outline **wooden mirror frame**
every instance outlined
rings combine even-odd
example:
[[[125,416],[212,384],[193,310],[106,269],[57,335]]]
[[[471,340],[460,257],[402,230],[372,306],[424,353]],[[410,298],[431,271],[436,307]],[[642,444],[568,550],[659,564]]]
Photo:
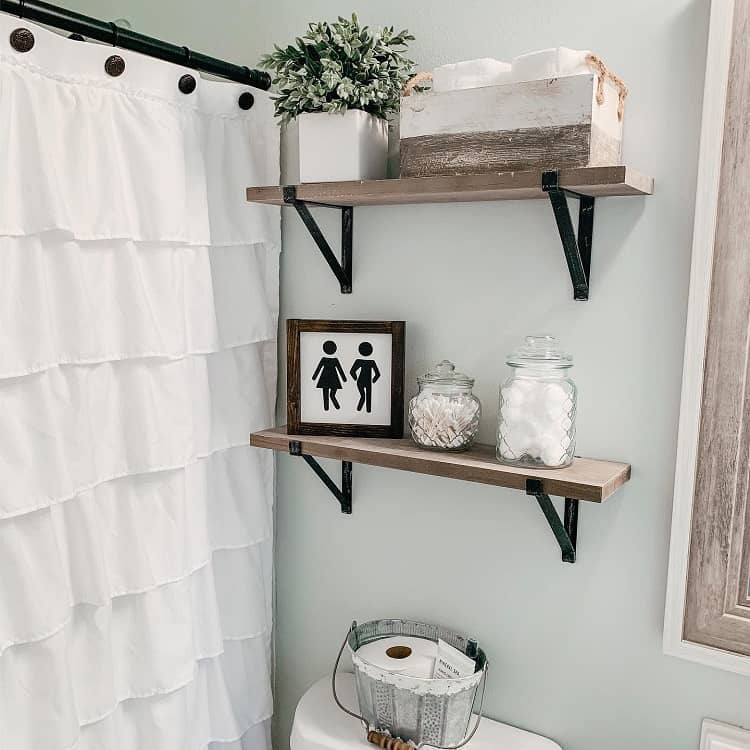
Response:
[[[750,85],[750,43],[732,46],[750,21],[750,0],[712,0],[705,84],[687,326],[678,442],[664,636],[664,653],[750,676],[750,608],[747,593],[740,595],[738,572],[746,567],[741,559],[750,539],[747,494],[739,449],[747,440],[747,427],[742,427],[742,412],[731,399],[736,391],[744,392],[747,372],[740,369],[737,340],[744,341],[745,310],[730,307],[738,286],[731,263],[746,256],[738,255],[737,240],[746,221],[747,207],[737,205],[750,186],[736,183],[750,178],[736,166],[748,149],[742,129],[743,99]]]

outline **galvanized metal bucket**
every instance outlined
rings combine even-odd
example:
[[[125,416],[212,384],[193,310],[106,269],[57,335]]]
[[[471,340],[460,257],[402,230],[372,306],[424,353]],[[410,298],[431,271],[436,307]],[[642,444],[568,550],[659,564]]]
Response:
[[[360,625],[354,622],[341,647],[335,664],[332,682],[335,702],[343,711],[363,721],[368,729],[410,742],[418,747],[428,745],[446,750],[455,750],[466,744],[473,736],[480,722],[488,667],[486,657],[476,641],[438,626],[405,620],[386,619],[368,622]],[[387,671],[367,662],[356,654],[358,650],[367,643],[395,636],[408,636],[424,638],[436,642],[441,639],[475,660],[476,668],[474,674],[460,678],[424,679]],[[352,658],[359,708],[357,713],[343,706],[336,693],[336,675],[342,654],[347,645]],[[478,716],[472,731],[466,736],[476,696],[480,683],[483,684]]]

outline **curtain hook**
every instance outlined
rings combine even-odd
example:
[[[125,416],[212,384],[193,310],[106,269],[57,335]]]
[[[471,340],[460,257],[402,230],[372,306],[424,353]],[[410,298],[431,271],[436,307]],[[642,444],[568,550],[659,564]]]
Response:
[[[18,17],[23,20],[24,16],[25,4],[25,0],[19,0],[19,8]]]
[[[112,31],[113,39],[111,45],[115,47],[119,46],[119,29],[118,25],[114,22],[110,22],[109,25]]]
[[[186,66],[193,68],[192,56],[192,52],[187,46],[183,46],[182,49],[185,55],[186,61]]]

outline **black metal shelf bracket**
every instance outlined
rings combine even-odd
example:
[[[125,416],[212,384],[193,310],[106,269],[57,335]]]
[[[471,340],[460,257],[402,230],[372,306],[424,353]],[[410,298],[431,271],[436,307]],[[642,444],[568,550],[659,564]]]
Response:
[[[578,516],[578,510],[579,500],[571,498],[565,498],[564,520],[561,520],[548,494],[544,493],[544,484],[542,479],[534,478],[527,478],[526,483],[526,494],[535,497],[561,549],[563,562],[575,563],[576,559]]]
[[[560,547],[563,562],[576,563],[577,535],[579,500],[571,498],[565,498],[564,520],[561,520],[548,494],[544,493],[544,481],[538,478],[527,478],[526,483],[526,494],[535,497]],[[288,448],[290,455],[302,457],[331,493],[339,504],[343,514],[352,514],[352,461],[342,461],[342,480],[340,489],[315,458],[303,453],[301,441],[289,441]]]
[[[308,465],[320,479],[333,495],[340,505],[342,514],[352,514],[352,463],[347,461],[342,461],[342,485],[340,490],[335,483],[317,461],[314,457],[307,455],[302,452],[302,447],[300,441],[289,441],[289,455],[302,457]]]
[[[595,198],[569,191],[559,185],[559,170],[549,170],[542,173],[542,189],[548,195],[551,202],[573,286],[575,300],[589,300],[590,270]],[[578,235],[576,236],[567,200],[567,194],[579,199]]]
[[[305,225],[327,263],[339,282],[342,294],[352,294],[352,256],[353,234],[353,206],[341,206],[298,200],[296,186],[283,186],[283,203],[294,207]],[[341,260],[339,261],[324,236],[319,226],[309,210],[308,206],[314,206],[337,209],[342,212]]]

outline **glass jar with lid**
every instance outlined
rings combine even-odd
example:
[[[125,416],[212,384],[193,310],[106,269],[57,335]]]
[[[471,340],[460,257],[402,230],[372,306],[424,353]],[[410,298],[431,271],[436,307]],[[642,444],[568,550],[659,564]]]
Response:
[[[408,413],[409,425],[413,439],[419,446],[430,449],[449,451],[464,451],[471,447],[476,437],[481,417],[481,402],[472,392],[474,379],[455,370],[454,364],[447,360],[443,360],[432,370],[418,378],[419,392],[410,402]]]
[[[547,468],[561,468],[571,464],[574,456],[576,433],[577,387],[568,374],[573,365],[572,357],[560,349],[554,336],[527,336],[523,345],[507,357],[507,363],[512,369],[512,374],[500,387],[497,459],[506,464]]]

